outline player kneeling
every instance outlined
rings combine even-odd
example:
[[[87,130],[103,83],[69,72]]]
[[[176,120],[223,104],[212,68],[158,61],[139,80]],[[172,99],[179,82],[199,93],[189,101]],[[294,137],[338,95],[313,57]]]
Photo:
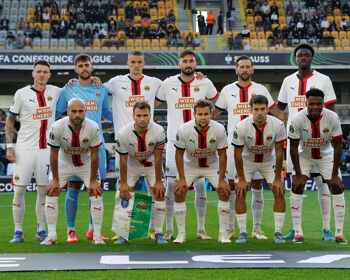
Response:
[[[102,192],[100,184],[97,180],[97,176],[99,160],[98,153],[99,147],[102,143],[98,125],[92,120],[85,118],[86,110],[84,103],[80,98],[73,98],[68,102],[67,111],[68,116],[55,122],[52,127],[49,136],[48,144],[51,148],[50,161],[52,172],[52,178],[46,188],[45,214],[48,227],[48,237],[39,244],[44,245],[51,245],[56,244],[57,240],[56,228],[58,213],[58,197],[62,188],[72,176],[76,176],[82,179],[84,183],[88,188],[91,204],[91,213],[94,229],[93,244],[104,244],[101,235],[101,228],[103,216],[103,204],[101,196]]]
[[[162,234],[162,230],[165,217],[165,189],[162,180],[162,155],[166,140],[164,129],[162,127],[151,120],[151,106],[145,101],[138,101],[133,108],[133,114],[134,122],[122,127],[118,135],[117,144],[117,151],[120,156],[120,183],[119,187],[120,197],[125,200],[130,199],[130,193],[134,188],[141,175],[144,175],[148,183],[155,198],[154,210],[155,228],[155,240],[157,244],[166,244],[167,242]],[[128,241],[121,236],[114,244],[123,244]]]
[[[340,244],[347,244],[348,242],[343,235],[343,228],[345,212],[344,187],[339,173],[339,168],[342,150],[342,133],[340,121],[338,115],[324,107],[324,93],[318,89],[311,89],[306,94],[306,101],[307,109],[301,111],[294,115],[289,127],[288,136],[291,142],[290,155],[294,166],[292,180],[292,193],[290,198],[290,202],[294,231],[295,229],[294,243],[303,243],[303,233],[301,223],[303,192],[312,168],[316,166],[319,172],[328,185],[329,189],[333,196],[333,202],[335,221],[335,241]],[[324,229],[324,238],[326,233]]]
[[[274,196],[274,214],[275,224],[274,243],[284,243],[281,232],[283,225],[285,213],[285,202],[284,197],[285,189],[282,180],[283,144],[286,139],[286,133],[284,125],[281,121],[274,117],[267,115],[268,111],[268,101],[266,97],[261,95],[256,95],[251,99],[250,103],[252,114],[251,116],[238,123],[233,135],[234,155],[239,182],[236,185],[236,213],[237,221],[240,231],[240,235],[235,243],[246,243],[248,239],[246,227],[246,195],[254,173],[258,170],[265,179],[272,191]]]
[[[230,204],[229,200],[230,192],[230,188],[225,179],[225,175],[227,158],[226,154],[227,144],[227,139],[224,127],[216,121],[210,120],[211,116],[211,110],[210,103],[203,100],[198,100],[194,106],[194,116],[195,120],[190,121],[182,125],[177,133],[175,146],[176,148],[176,162],[178,173],[178,180],[175,185],[174,189],[175,199],[174,209],[178,230],[178,235],[173,243],[184,243],[186,239],[185,227],[186,209],[185,197],[189,186],[195,179],[203,177],[207,179],[217,191],[219,198],[218,204],[219,226],[219,236],[218,241],[221,243],[229,243],[231,242],[227,236],[227,229]]]

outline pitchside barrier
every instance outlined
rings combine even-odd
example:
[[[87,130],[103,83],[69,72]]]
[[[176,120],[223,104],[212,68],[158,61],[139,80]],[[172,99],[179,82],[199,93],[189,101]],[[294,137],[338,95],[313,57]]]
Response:
[[[0,192],[14,192],[14,187],[11,183],[11,177],[7,176],[0,176]],[[106,191],[115,191],[115,186],[117,179],[113,177],[107,177],[104,183],[103,190]],[[306,182],[305,190],[318,190],[312,177]],[[139,181],[137,182],[135,190],[142,190],[147,191],[144,179],[141,177]],[[350,175],[342,175],[343,182],[346,190],[350,190]],[[32,183],[27,186],[27,191],[32,192],[36,192],[36,184],[33,178]],[[285,188],[287,191],[291,189],[291,184],[289,178],[285,178],[284,181]],[[213,190],[210,184],[206,180],[206,190]],[[269,189],[265,181],[263,185],[265,190]],[[84,185],[81,189],[85,189]]]

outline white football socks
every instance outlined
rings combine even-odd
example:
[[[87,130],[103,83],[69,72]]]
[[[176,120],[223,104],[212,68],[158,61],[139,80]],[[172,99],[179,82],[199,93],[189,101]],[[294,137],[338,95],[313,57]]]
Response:
[[[24,195],[25,197],[26,187],[24,186],[17,186],[17,184],[14,188],[14,195],[12,204],[13,216],[14,223],[15,227],[15,231],[19,231],[22,232],[23,219],[25,210],[25,202]]]

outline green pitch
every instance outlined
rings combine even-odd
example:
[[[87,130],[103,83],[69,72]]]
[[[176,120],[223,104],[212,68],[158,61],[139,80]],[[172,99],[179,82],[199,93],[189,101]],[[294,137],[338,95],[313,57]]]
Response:
[[[1,212],[0,219],[1,253],[50,253],[83,252],[111,252],[134,251],[169,251],[173,250],[182,251],[240,251],[253,250],[257,251],[274,250],[323,250],[350,251],[350,245],[339,245],[334,242],[325,242],[321,240],[322,232],[322,224],[316,191],[306,191],[303,206],[303,216],[304,244],[292,244],[290,240],[285,244],[273,244],[272,237],[274,231],[273,208],[273,197],[271,191],[264,191],[265,204],[262,228],[270,239],[264,240],[249,239],[247,244],[222,244],[217,243],[218,229],[217,204],[217,193],[208,191],[206,225],[206,232],[214,238],[210,241],[196,240],[196,215],[194,207],[194,192],[190,191],[187,196],[187,218],[186,222],[187,242],[183,244],[169,244],[160,246],[147,239],[134,240],[123,246],[114,245],[112,241],[107,241],[105,246],[94,246],[85,237],[88,226],[89,213],[88,206],[88,196],[86,192],[80,193],[76,225],[76,230],[80,238],[79,242],[74,244],[66,244],[66,227],[64,203],[66,192],[61,193],[59,203],[59,214],[57,227],[58,239],[58,244],[51,246],[40,246],[39,242],[35,241],[36,226],[35,207],[36,193],[26,193],[26,210],[23,228],[25,242],[18,244],[9,244],[9,240],[12,238],[14,229],[12,217],[12,193],[6,193],[0,194],[0,206]],[[325,276],[325,273],[335,276],[330,270],[283,269],[265,270],[241,269],[237,270],[220,270],[221,279],[234,278],[247,278],[254,279],[254,272],[261,276],[269,276],[278,279],[283,275],[306,277],[311,280],[314,274],[315,277]],[[141,275],[147,278],[169,278],[178,279],[175,275],[195,279],[200,277],[200,270],[167,270],[164,274],[157,271],[139,271],[128,271],[118,272],[118,276],[122,276],[126,279],[133,278]],[[102,233],[109,238],[114,235],[111,229],[115,192],[107,191],[103,194],[105,209]],[[61,278],[62,272],[44,272],[42,273],[1,273],[0,279],[7,277],[18,277],[22,276],[31,279],[38,277],[51,278]],[[285,193],[287,211],[283,233],[286,234],[292,226],[289,208],[289,193]],[[249,237],[252,229],[252,220],[250,208],[251,197],[250,192],[247,197],[248,211],[247,226]],[[91,276],[93,272],[71,272],[71,279]],[[345,218],[344,236],[350,240],[349,218]],[[114,271],[99,271],[94,277],[98,275],[102,278],[111,276]],[[213,278],[216,270],[205,270],[203,279]],[[345,191],[346,205],[350,204],[349,191]],[[349,275],[347,270],[336,271],[342,276]],[[236,225],[236,236],[240,233]],[[334,233],[334,225],[332,221],[331,226]]]

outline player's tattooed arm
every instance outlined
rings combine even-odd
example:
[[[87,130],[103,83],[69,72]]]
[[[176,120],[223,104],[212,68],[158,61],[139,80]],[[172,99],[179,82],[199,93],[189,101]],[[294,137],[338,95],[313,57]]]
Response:
[[[287,106],[287,104],[279,102],[278,102],[276,107],[278,107],[274,110],[276,110],[276,115],[273,115],[283,121],[287,121],[288,117],[288,115],[285,111],[285,110]]]
[[[6,121],[6,129],[5,127],[6,135],[6,143],[8,144],[12,144],[15,130],[15,127],[16,115],[13,114],[9,112]],[[7,152],[6,157],[9,161],[14,162],[16,161],[16,157],[15,152],[13,147],[7,147]]]
[[[212,115],[212,119],[215,119],[224,111],[216,107],[212,110],[211,115]]]

